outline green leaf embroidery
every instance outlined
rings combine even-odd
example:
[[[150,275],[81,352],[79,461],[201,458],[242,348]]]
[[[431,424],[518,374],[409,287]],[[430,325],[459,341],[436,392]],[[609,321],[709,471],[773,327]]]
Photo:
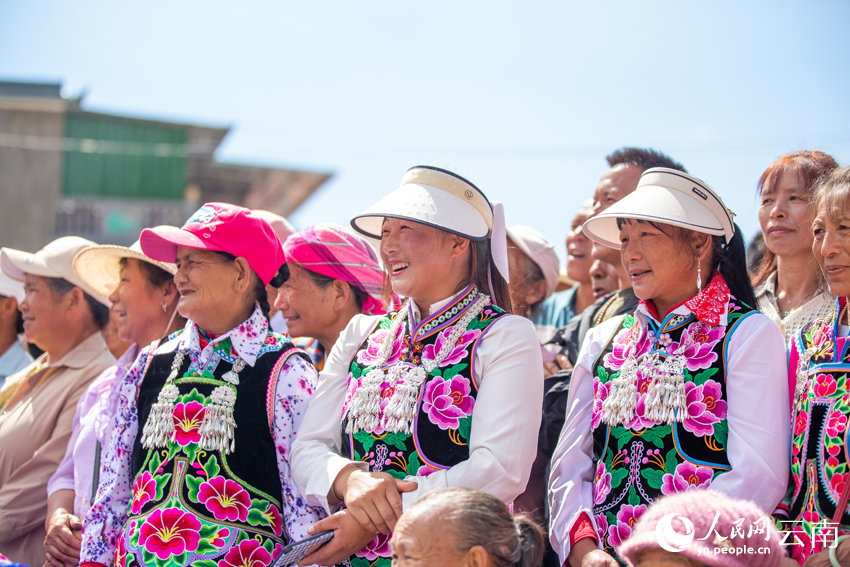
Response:
[[[452,378],[458,374],[463,370],[469,366],[465,363],[460,363],[455,365],[454,365],[446,370],[443,374],[444,380],[448,380]]]
[[[151,475],[155,475],[162,464],[158,451],[153,451],[150,458],[149,463],[148,470]]]
[[[657,426],[645,430],[641,436],[640,434],[641,439],[652,443],[660,449],[663,448],[663,440],[669,431],[668,426]]]
[[[401,480],[405,479],[407,475],[405,472],[394,470],[387,470],[386,472],[395,478],[401,479]]]
[[[199,532],[201,539],[209,539],[215,535],[220,527],[212,524],[203,524]]]
[[[207,475],[207,479],[211,479],[219,475],[220,468],[216,461],[215,457],[210,457],[206,463],[203,468]]]
[[[665,472],[671,475],[675,473],[675,470],[678,463],[678,454],[674,446],[665,456],[664,468]]]
[[[360,443],[363,447],[364,451],[369,451],[375,443],[375,439],[371,433],[361,430],[354,434],[354,439]]]
[[[143,557],[145,565],[154,565],[155,563],[156,556],[151,552],[146,549],[143,549]]]
[[[404,452],[406,449],[405,441],[408,436],[407,434],[399,433],[389,433],[379,440],[387,444],[392,446]]]
[[[719,371],[719,368],[710,368],[704,371],[699,373],[694,377],[693,382],[698,386],[703,384],[706,382]]]
[[[255,509],[251,509],[248,514],[247,519],[248,523],[253,526],[263,525],[268,527],[269,523],[268,520],[263,514],[263,513]]]
[[[380,321],[378,327],[378,329],[384,330],[388,330],[391,326],[392,325],[392,321],[390,317],[383,317]]]
[[[606,510],[605,515],[608,521],[607,523],[610,525],[617,525],[618,521],[616,517],[612,512]]]
[[[263,547],[267,550],[270,555],[273,555],[274,551],[274,542],[270,539],[265,539],[267,540],[263,543]]]
[[[638,495],[634,485],[632,485],[629,490],[628,497],[628,503],[633,506],[637,506],[640,505],[641,501]]]
[[[204,560],[197,560],[192,563],[192,567],[219,567],[216,561],[206,559]]]
[[[209,540],[205,539],[200,539],[197,550],[194,552],[197,554],[208,554],[216,551],[220,549],[220,548],[213,545]]]
[[[248,539],[248,533],[243,530],[239,530],[239,533],[236,542],[236,544],[238,544],[244,540]]]
[[[713,433],[715,438],[719,444],[725,447],[728,437],[728,426],[727,419],[725,418],[718,423],[713,426],[714,428]]]
[[[351,374],[354,379],[359,379],[361,376],[361,367],[355,362],[357,361],[352,361],[350,371]]]
[[[630,314],[624,317],[622,324],[622,328],[627,329],[629,329],[635,325],[636,320],[634,316]]]
[[[612,436],[616,438],[618,442],[618,450],[622,449],[631,439],[633,435],[631,431],[623,427],[612,427],[610,431]]]
[[[597,376],[602,383],[609,381],[609,375],[606,369],[601,365],[600,364],[597,368]]]
[[[613,450],[609,447],[606,453],[606,457],[604,461],[605,465],[605,470],[610,471],[612,468],[613,458],[614,454]]]
[[[472,417],[468,416],[459,420],[459,424],[458,433],[463,439],[468,441],[470,437]]]
[[[428,373],[431,376],[437,377],[441,377],[441,370],[439,367],[435,367],[432,371]]]
[[[662,485],[662,480],[665,473],[661,470],[655,469],[650,469],[646,468],[641,470],[641,475],[646,479],[649,486],[654,489],[660,489]]]
[[[408,456],[408,464],[406,470],[407,474],[411,476],[416,476],[421,466],[418,455],[418,452],[414,451]]]
[[[355,449],[353,453],[354,457],[355,462],[356,461],[360,461],[362,460],[360,455]]]
[[[199,488],[203,481],[201,478],[194,476],[190,475],[186,475],[186,482],[189,487],[189,499],[194,502],[199,503]]]
[[[611,485],[612,489],[619,487],[623,481],[628,475],[629,471],[625,468],[619,468],[610,472],[611,476]]]
[[[194,387],[190,392],[178,398],[178,402],[188,403],[194,401],[203,404],[207,400],[204,396],[197,391]]]
[[[364,558],[356,557],[350,559],[350,563],[352,567],[370,567],[369,561]]]
[[[161,499],[171,477],[171,473],[166,474],[154,477],[154,480],[156,484],[155,497],[157,501]]]

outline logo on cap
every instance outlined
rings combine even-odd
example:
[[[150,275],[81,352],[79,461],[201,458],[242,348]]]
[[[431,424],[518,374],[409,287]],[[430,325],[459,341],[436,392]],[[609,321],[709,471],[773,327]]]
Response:
[[[213,207],[203,206],[198,210],[185,222],[184,228],[193,223],[209,224],[216,216],[216,211]]]
[[[467,189],[464,194],[467,199],[470,200],[472,199],[474,195],[472,191],[473,190]]]
[[[33,259],[30,257],[25,257],[23,260],[24,263],[28,265],[34,264],[33,263]]]
[[[697,188],[693,186],[692,191],[698,195],[704,199],[702,200],[706,200],[708,199],[708,195],[701,191]]]

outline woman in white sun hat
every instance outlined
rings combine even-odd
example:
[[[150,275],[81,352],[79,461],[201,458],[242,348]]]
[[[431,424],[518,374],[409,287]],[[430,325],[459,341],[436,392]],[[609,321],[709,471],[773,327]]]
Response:
[[[0,389],[2,387],[6,377],[17,372],[32,363],[33,359],[27,351],[18,337],[23,331],[23,321],[21,313],[18,307],[25,297],[24,286],[22,282],[12,279],[0,270]]]
[[[353,228],[364,235],[381,239],[380,253],[394,292],[408,298],[400,311],[383,316],[356,315],[339,337],[329,356],[314,399],[306,415],[292,454],[295,484],[309,502],[335,514],[315,525],[313,531],[336,530],[333,541],[303,561],[325,565],[350,558],[351,565],[389,566],[391,562],[388,542],[397,518],[421,495],[445,487],[481,488],[509,504],[524,490],[535,453],[542,401],[542,359],[534,328],[528,320],[510,313],[506,240],[502,205],[490,202],[476,186],[453,173],[420,165],[407,171],[398,189],[352,221]]]
[[[613,319],[593,329],[585,340],[573,372],[565,424],[553,459],[549,499],[552,504],[550,539],[563,564],[615,567],[614,549],[629,537],[635,522],[657,497],[687,490],[712,488],[734,498],[753,500],[763,509],[772,510],[784,494],[787,482],[790,421],[784,342],[775,324],[754,309],[755,299],[746,271],[743,239],[721,199],[700,180],[676,170],[656,168],[643,172],[637,190],[585,224],[582,231],[599,244],[617,248],[640,303],[634,313]]]
[[[559,260],[552,244],[537,230],[525,225],[515,225],[507,229],[509,266],[511,275],[511,299],[514,312],[524,316],[533,322],[542,345],[554,336],[554,330],[546,322],[540,308],[542,303],[554,293],[559,281]]]
[[[0,249],[0,266],[5,274],[25,284],[26,296],[20,305],[27,339],[46,352],[30,365],[9,377],[0,393],[0,551],[12,561],[40,567],[45,564],[44,539],[46,484],[64,455],[71,433],[76,404],[90,382],[115,362],[100,332],[109,319],[108,299],[81,280],[73,270],[72,263],[76,254],[96,243],[77,237],[64,237],[51,242],[35,254],[7,248]]]
[[[175,265],[155,261],[144,255],[137,240],[130,248],[111,245],[89,247],[75,256],[73,267],[78,277],[99,293],[109,298],[118,338],[132,344],[114,364],[93,381],[77,404],[73,425],[73,432],[63,459],[47,486],[48,502],[45,547],[48,562],[56,567],[72,567],[78,563],[82,521],[89,509],[97,489],[102,454],[109,445],[123,379],[142,348],[182,328],[186,321],[177,315],[178,292],[172,278],[177,269]]]

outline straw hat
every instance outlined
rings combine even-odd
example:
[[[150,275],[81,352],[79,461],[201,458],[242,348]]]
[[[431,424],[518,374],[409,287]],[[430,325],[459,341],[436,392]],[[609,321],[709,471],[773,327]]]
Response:
[[[73,268],[78,277],[94,290],[108,297],[116,288],[120,281],[120,260],[124,258],[130,258],[149,263],[173,275],[176,274],[177,269],[175,264],[156,261],[146,256],[141,250],[140,242],[136,241],[130,248],[114,245],[101,245],[88,248],[78,253],[73,262]]]

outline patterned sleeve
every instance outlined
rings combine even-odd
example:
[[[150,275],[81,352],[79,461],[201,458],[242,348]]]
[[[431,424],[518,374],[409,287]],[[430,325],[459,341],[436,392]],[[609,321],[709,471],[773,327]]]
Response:
[[[291,355],[283,363],[279,372],[275,389],[272,432],[277,452],[277,460],[283,497],[283,513],[286,530],[291,541],[298,541],[309,536],[306,529],[316,522],[326,516],[322,508],[309,506],[296,487],[293,481],[290,460],[290,449],[297,435],[318,379],[316,369],[301,356]]]
[[[108,448],[103,452],[100,479],[96,497],[90,510],[85,518],[80,558],[81,564],[92,562],[108,566],[112,565],[119,536],[127,517],[127,511],[131,493],[131,452],[138,432],[137,395],[149,354],[149,347],[145,347],[123,380],[113,432]]]

